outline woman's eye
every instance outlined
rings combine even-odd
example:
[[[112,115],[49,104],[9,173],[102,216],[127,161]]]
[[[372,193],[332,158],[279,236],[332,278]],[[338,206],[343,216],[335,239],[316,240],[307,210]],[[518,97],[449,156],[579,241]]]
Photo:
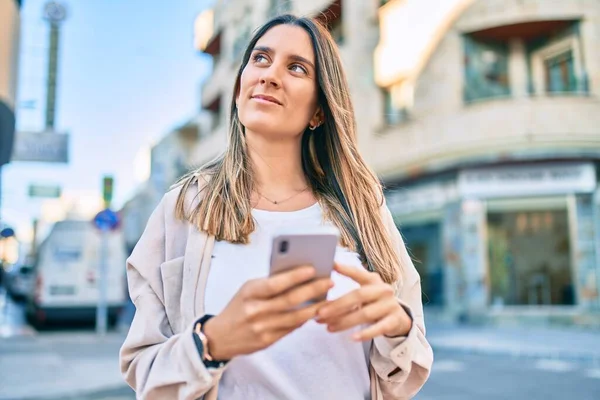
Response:
[[[294,72],[297,72],[307,74],[307,70],[302,66],[298,64],[295,64],[290,67]]]
[[[266,57],[265,56],[261,54],[258,54],[253,57],[253,60],[258,63],[262,63],[266,61],[268,61]]]

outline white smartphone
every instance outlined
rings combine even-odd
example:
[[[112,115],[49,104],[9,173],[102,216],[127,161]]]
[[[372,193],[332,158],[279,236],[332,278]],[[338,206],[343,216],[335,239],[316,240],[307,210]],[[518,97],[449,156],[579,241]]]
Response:
[[[335,227],[322,226],[324,227],[296,228],[284,228],[276,233],[273,237],[270,264],[270,276],[299,266],[310,265],[314,267],[316,271],[316,278],[325,278],[330,276],[333,269],[336,249],[339,241],[339,230]],[[315,299],[317,302],[324,299]]]

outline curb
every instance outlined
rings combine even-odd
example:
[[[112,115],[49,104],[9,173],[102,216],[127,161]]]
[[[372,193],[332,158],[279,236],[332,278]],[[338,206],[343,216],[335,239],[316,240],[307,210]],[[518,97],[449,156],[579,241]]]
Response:
[[[61,395],[54,394],[46,396],[40,396],[21,398],[7,398],[2,400],[95,400],[122,399],[135,399],[135,394],[129,386],[125,385],[120,385],[118,386],[94,390],[77,390],[60,394]]]
[[[589,352],[585,353],[580,353],[566,350],[536,349],[491,347],[472,347],[451,345],[440,343],[436,343],[435,340],[431,340],[430,343],[434,351],[440,351],[471,355],[481,355],[504,356],[519,359],[547,359],[585,363],[589,363],[595,366],[600,366],[600,353]]]

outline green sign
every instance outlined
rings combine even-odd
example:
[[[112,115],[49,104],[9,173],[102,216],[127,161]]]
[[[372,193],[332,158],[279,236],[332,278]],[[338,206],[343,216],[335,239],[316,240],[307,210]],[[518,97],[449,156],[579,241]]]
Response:
[[[104,177],[103,178],[103,199],[107,208],[109,207],[111,202],[112,202],[113,192],[113,188],[114,178],[111,176],[106,176]]]
[[[43,185],[33,184],[29,186],[29,196],[33,198],[33,197],[38,198],[59,198],[61,195],[61,187],[56,185]]]

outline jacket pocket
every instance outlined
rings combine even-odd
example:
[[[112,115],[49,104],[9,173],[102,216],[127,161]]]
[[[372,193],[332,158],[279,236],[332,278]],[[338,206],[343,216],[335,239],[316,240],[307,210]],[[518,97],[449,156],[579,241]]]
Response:
[[[160,264],[160,270],[163,286],[165,312],[174,334],[181,332],[182,329],[181,324],[182,320],[181,315],[181,309],[180,305],[183,281],[183,275],[184,257],[179,257]]]

